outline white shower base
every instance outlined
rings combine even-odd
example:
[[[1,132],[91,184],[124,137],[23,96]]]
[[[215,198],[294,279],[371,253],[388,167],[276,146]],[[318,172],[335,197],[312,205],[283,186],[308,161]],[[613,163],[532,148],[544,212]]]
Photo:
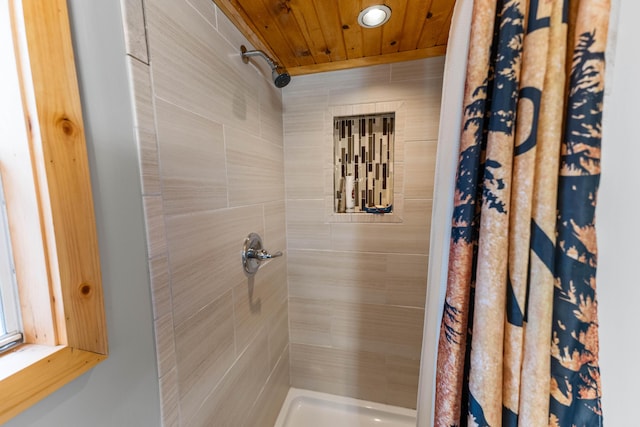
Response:
[[[398,407],[311,391],[294,388],[290,388],[274,427],[409,427],[416,427],[416,411]]]

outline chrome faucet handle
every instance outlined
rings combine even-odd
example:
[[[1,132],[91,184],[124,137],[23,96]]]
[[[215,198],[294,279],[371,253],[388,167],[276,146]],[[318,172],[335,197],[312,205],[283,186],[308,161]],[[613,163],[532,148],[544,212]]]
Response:
[[[263,249],[256,251],[249,249],[247,252],[247,256],[250,258],[256,258],[260,260],[270,259],[273,258],[282,256],[284,254],[280,251],[278,251],[272,254],[270,254],[267,250]]]
[[[281,251],[272,254],[267,251],[268,250],[262,249],[258,250],[252,249],[251,248],[246,251],[246,257],[249,258],[261,260],[269,259],[281,256],[283,255]]]
[[[255,274],[260,266],[261,262],[272,258],[279,257],[283,255],[282,251],[278,251],[272,254],[270,253],[262,247],[262,238],[256,233],[250,233],[245,240],[242,252],[242,259],[243,267],[246,273],[251,276]]]

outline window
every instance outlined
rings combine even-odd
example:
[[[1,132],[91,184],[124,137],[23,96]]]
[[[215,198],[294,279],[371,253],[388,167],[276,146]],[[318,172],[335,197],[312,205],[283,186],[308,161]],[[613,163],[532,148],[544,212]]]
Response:
[[[22,340],[22,330],[17,289],[17,284],[15,278],[15,271],[9,233],[9,228],[6,211],[6,204],[2,182],[0,178],[0,353],[8,349]]]
[[[0,115],[0,172],[4,183],[7,211],[24,335],[24,343],[0,355],[0,425],[12,417],[107,358],[107,338],[96,229],[86,148],[66,0],[10,0],[0,3],[0,55],[7,56],[0,59],[0,94]]]

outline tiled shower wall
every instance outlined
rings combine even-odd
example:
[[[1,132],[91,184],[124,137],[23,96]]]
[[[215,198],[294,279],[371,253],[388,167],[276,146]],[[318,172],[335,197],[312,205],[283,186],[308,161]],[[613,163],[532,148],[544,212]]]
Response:
[[[286,181],[291,379],[293,386],[414,408],[416,404],[426,289],[430,223],[443,67],[443,58],[432,59],[296,77],[284,92],[285,176]],[[395,169],[396,180],[395,199],[404,199],[403,205],[394,204],[394,214],[400,217],[402,222],[384,222],[383,218],[359,218],[357,214],[340,221],[339,214],[331,214],[334,187],[332,182],[333,116],[386,111],[388,106],[395,106],[399,112],[396,133]]]
[[[260,233],[268,250],[286,250],[285,229],[284,170],[281,93],[255,67],[241,63],[240,44],[249,44],[210,0],[122,0],[126,43],[132,81],[146,221],[163,422],[163,426],[272,426],[289,386],[288,311],[285,256],[265,264],[252,281],[243,274],[239,253],[244,239],[251,231]]]

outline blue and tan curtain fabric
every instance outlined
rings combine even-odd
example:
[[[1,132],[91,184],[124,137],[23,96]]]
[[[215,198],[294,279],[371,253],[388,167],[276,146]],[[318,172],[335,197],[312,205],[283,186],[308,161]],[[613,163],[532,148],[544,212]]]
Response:
[[[595,210],[600,170],[600,149],[605,50],[610,0],[475,0],[468,58],[463,117],[454,201],[447,287],[438,351],[435,412],[435,427],[470,426],[580,427],[602,425],[601,390],[598,363],[598,327],[595,277],[596,269]]]

